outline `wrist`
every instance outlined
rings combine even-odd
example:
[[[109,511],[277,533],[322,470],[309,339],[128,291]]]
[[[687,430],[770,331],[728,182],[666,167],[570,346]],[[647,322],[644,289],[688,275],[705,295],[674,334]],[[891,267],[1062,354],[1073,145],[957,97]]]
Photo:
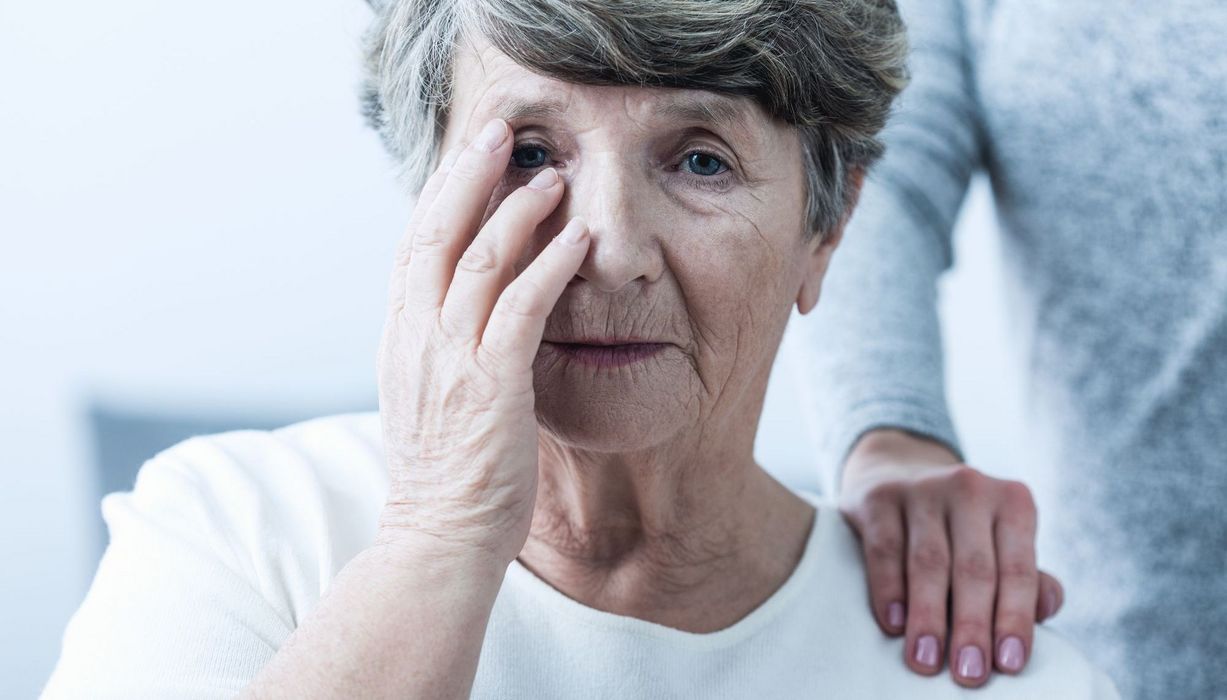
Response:
[[[929,467],[947,467],[961,463],[960,456],[942,442],[900,429],[888,428],[878,428],[866,432],[857,440],[845,461],[841,480],[842,486],[871,474],[883,472],[912,471]]]
[[[461,537],[449,537],[422,530],[381,523],[369,548],[373,554],[378,554],[387,564],[404,567],[418,573],[450,579],[460,578],[478,581],[501,581],[510,562],[507,558],[498,554],[496,550],[469,541]]]

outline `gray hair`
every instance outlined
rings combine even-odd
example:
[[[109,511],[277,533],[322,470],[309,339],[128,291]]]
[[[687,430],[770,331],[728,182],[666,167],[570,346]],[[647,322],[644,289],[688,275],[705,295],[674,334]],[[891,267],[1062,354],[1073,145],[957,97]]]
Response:
[[[847,182],[852,171],[868,168],[884,151],[877,136],[889,116],[892,101],[907,83],[905,30],[893,0],[369,0],[377,13],[365,45],[364,114],[398,164],[402,183],[417,193],[437,161],[450,102],[455,47],[479,35],[518,64],[534,72],[577,84],[688,88],[753,98],[770,115],[798,128],[808,189],[807,232],[824,234],[835,229],[851,207],[853,193]]]

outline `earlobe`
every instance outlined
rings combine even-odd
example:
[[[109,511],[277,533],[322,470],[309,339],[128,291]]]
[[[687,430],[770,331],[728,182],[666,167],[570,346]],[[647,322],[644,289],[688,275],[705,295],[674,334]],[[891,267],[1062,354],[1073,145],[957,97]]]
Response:
[[[826,273],[831,256],[838,242],[838,235],[828,235],[810,254],[796,301],[799,313],[806,314],[815,307],[820,296],[821,284]]]
[[[851,189],[848,206],[844,216],[835,229],[825,234],[817,233],[821,240],[811,253],[802,283],[799,290],[796,302],[799,313],[807,314],[817,305],[820,295],[822,281],[825,277],[832,255],[842,239],[846,225],[858,200],[863,183],[865,172],[863,168],[857,168],[849,174],[847,184]]]

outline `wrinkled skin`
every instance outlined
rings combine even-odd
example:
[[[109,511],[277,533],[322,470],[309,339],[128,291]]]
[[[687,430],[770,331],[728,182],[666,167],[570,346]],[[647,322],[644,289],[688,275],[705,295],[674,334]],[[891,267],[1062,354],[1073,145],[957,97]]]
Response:
[[[700,91],[575,85],[533,74],[485,44],[461,50],[443,148],[450,154],[422,191],[397,259],[379,362],[380,404],[391,480],[379,536],[415,539],[439,558],[489,556],[505,563],[516,557],[567,594],[592,606],[696,631],[711,631],[731,624],[762,602],[792,571],[812,518],[812,509],[753,464],[752,449],[767,378],[793,303],[804,313],[817,303],[821,281],[843,228],[804,236],[804,179],[796,130],[768,118],[753,101]],[[623,368],[597,368],[572,361],[552,344],[594,338],[629,338],[668,344],[662,353]],[[931,514],[936,500],[899,498],[895,518],[918,506]],[[958,484],[935,477],[922,487],[945,498]],[[552,171],[558,176],[540,188],[526,187],[531,177]],[[474,147],[484,126],[498,139],[487,149]],[[582,234],[573,243],[553,238],[565,226]],[[930,589],[953,585],[934,571]],[[890,484],[910,494],[906,479],[880,479]],[[991,490],[997,481],[968,469]],[[882,503],[886,487],[865,490]]]

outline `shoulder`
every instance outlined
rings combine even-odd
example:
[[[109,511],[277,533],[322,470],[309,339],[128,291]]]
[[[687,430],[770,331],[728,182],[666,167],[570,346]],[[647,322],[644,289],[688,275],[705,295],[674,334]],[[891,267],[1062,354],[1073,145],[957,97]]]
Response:
[[[886,638],[871,619],[862,554],[856,535],[833,503],[819,494],[796,490],[797,495],[814,505],[817,511],[814,536],[819,566],[813,584],[823,599],[824,616],[841,630],[841,641],[852,655],[877,656],[879,680],[894,688],[909,689],[909,697],[960,697],[989,689],[993,698],[1023,698],[1054,697],[1093,700],[1111,700],[1120,697],[1112,682],[1073,642],[1047,627],[1036,627],[1031,657],[1024,672],[1017,676],[995,675],[983,690],[967,691],[954,684],[946,673],[931,678],[916,676],[902,664],[903,640]]]
[[[192,437],[162,451],[148,460],[139,470],[132,495],[157,503],[172,498],[195,498],[215,516],[222,517],[236,527],[241,525],[258,526],[268,533],[268,526],[295,524],[334,517],[337,507],[372,498],[387,487],[377,412],[323,416],[272,430],[238,430]],[[294,523],[274,521],[287,518]]]
[[[272,430],[238,430],[192,437],[156,454],[142,465],[132,491],[108,494],[102,501],[102,511],[113,538],[166,538],[207,549],[256,586],[269,599],[283,599],[292,610],[311,606],[341,567],[372,539],[387,485],[378,412],[328,415]]]

